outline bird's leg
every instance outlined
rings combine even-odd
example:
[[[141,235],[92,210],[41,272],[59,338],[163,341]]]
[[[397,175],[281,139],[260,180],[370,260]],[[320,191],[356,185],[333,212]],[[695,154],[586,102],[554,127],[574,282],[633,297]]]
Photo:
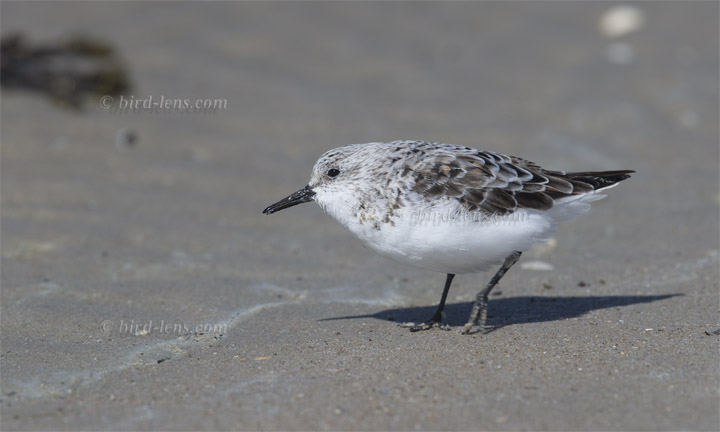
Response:
[[[401,324],[402,327],[409,327],[412,332],[430,329],[436,327],[445,330],[450,330],[449,325],[442,325],[443,315],[444,315],[443,311],[450,286],[455,275],[448,273],[440,302],[435,313],[429,321],[420,324],[416,324],[411,322]]]
[[[505,259],[504,263],[485,288],[478,293],[469,319],[462,330],[462,334],[469,334],[472,329],[475,325],[478,325],[482,331],[487,331],[487,313],[488,297],[491,291],[504,275],[519,259],[521,255],[521,251],[514,251]]]

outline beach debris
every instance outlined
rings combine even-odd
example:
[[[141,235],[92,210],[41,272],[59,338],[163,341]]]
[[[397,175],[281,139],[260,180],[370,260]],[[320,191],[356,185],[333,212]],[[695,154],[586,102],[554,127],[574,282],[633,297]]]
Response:
[[[599,28],[601,33],[608,38],[613,38],[620,37],[639,30],[645,25],[645,14],[642,9],[635,6],[627,5],[617,5],[608,9],[601,17],[599,21]]]
[[[551,264],[543,261],[535,260],[533,261],[528,261],[521,263],[521,269],[525,270],[542,271],[550,271],[554,270],[554,266]]]
[[[22,89],[42,93],[61,106],[81,110],[92,100],[104,95],[121,95],[130,89],[130,83],[126,70],[111,45],[101,40],[80,34],[61,39],[53,43],[39,44],[30,44],[22,33],[14,33],[2,37],[0,44],[1,67],[0,80],[2,87],[10,89]]]

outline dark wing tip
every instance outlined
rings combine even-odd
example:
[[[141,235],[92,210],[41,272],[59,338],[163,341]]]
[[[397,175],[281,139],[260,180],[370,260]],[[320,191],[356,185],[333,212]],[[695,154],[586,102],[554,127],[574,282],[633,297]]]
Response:
[[[636,172],[632,170],[618,170],[614,171],[590,172],[581,172],[567,173],[565,176],[573,181],[577,181],[591,185],[596,190],[602,189],[613,185],[619,182],[630,178],[632,173]]]

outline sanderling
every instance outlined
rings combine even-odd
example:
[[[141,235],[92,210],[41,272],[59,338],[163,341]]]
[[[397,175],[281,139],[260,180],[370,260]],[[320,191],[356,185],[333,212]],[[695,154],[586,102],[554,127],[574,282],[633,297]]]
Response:
[[[449,327],[442,324],[444,305],[455,274],[479,272],[499,263],[501,267],[483,290],[478,293],[469,319],[461,332],[470,333],[475,325],[486,331],[488,294],[507,271],[533,243],[546,240],[554,230],[557,223],[589,210],[589,203],[604,197],[597,191],[603,191],[630,177],[631,170],[592,172],[550,171],[522,158],[462,146],[418,141],[396,141],[348,145],[325,152],[316,162],[308,186],[266,208],[263,213],[268,214],[305,202],[314,201],[369,248],[394,261],[425,269],[446,273],[446,282],[437,310],[430,320],[421,324],[405,323],[413,331]]]

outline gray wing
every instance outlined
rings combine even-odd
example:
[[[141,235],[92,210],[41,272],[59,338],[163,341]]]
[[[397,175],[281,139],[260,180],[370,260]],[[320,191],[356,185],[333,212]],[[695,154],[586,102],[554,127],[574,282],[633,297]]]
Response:
[[[415,177],[414,191],[426,196],[446,195],[457,199],[470,210],[476,210],[488,214],[510,214],[519,208],[546,210],[553,207],[556,200],[569,196],[583,194],[604,188],[627,178],[632,171],[617,171],[570,173],[546,170],[534,163],[521,158],[484,151],[470,152],[440,152],[426,153],[425,156],[413,170]]]

